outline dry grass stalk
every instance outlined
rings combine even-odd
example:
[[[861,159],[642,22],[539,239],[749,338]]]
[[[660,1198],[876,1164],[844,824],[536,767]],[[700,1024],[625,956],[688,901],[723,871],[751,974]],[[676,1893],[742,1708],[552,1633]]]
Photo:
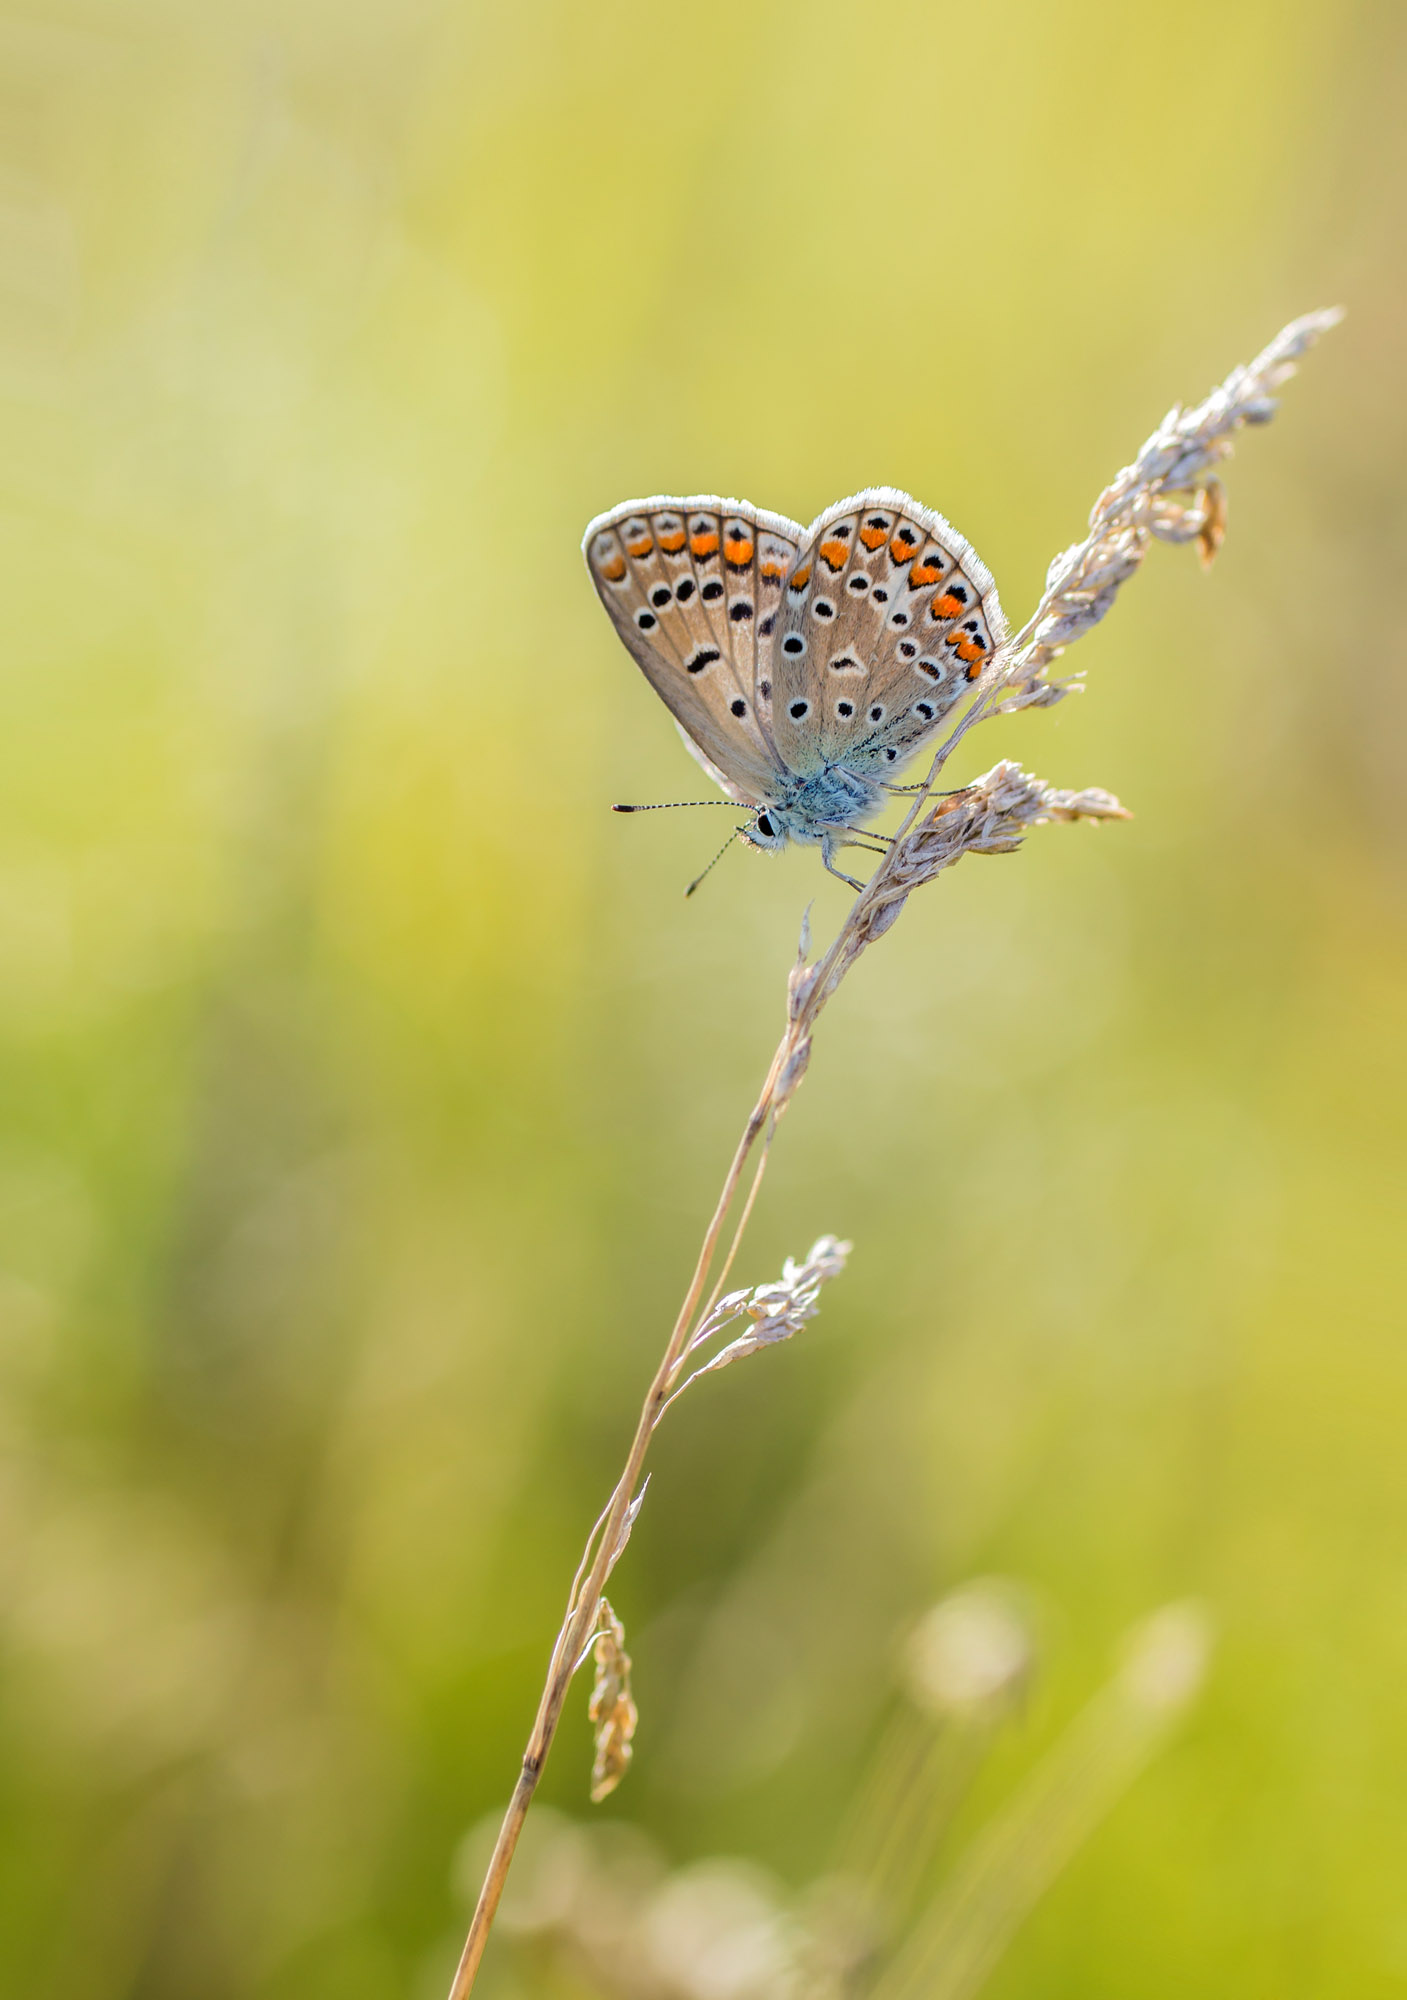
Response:
[[[971,728],[998,715],[1059,702],[1074,683],[1047,678],[1047,671],[1069,646],[1101,621],[1156,539],[1197,545],[1204,564],[1212,559],[1225,532],[1225,499],[1213,469],[1229,455],[1240,429],[1269,421],[1276,411],[1273,391],[1294,372],[1295,361],[1342,316],[1331,309],[1299,318],[1192,410],[1175,408],[1094,503],[1086,536],[1051,562],[1042,597],[1025,625],[994,658],[965,714],[939,748],[885,856],[819,961],[808,963],[809,932],[788,983],[787,1025],[733,1156],[686,1294],[644,1402],[622,1474],[589,1540],[572,1588],[522,1766],[485,1879],[448,2000],[464,2000],[471,1990],[520,1832],[557,1728],[568,1689],[598,1624],[603,1587],[630,1531],[648,1447],[664,1409],[682,1384],[689,1357],[716,1307],[757,1191],[774,1127],[805,1074],[818,1015],[858,958],[892,926],[912,892],[968,853],[1012,852],[1032,826],[1048,821],[1124,817],[1123,808],[1105,792],[1061,793],[1005,763],[933,806],[938,775]],[[705,1295],[727,1221],[758,1142],[763,1142],[755,1177],[712,1296]]]

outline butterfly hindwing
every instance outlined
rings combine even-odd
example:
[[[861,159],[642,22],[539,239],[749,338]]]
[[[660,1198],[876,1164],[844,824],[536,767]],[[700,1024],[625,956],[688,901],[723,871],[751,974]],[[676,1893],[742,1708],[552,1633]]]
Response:
[[[783,577],[793,563],[804,532],[798,524],[733,499],[657,497],[625,503],[590,523],[582,546],[594,584],[625,645],[691,740],[739,796],[755,802],[773,798],[782,765],[771,734],[769,654]]]
[[[789,577],[773,638],[773,739],[786,766],[803,773],[837,765],[871,777],[900,769],[988,670],[1007,633],[992,577],[965,539],[943,518],[896,489],[877,488],[835,504],[810,526]]]

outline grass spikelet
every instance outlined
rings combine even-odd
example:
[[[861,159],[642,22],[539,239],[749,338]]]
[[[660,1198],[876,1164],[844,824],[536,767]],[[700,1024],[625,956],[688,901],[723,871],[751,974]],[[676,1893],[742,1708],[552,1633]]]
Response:
[[[591,1776],[590,1799],[599,1804],[615,1790],[626,1772],[633,1754],[633,1740],[639,1713],[631,1693],[631,1659],[624,1646],[624,1626],[605,1597],[601,1597],[599,1610],[600,1628],[594,1642],[595,1676],[588,1712],[594,1731],[595,1754]]]

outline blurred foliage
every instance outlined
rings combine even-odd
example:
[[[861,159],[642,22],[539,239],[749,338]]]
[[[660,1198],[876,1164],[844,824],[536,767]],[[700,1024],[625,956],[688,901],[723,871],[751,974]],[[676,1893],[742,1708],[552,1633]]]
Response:
[[[642,1715],[635,1768],[610,1805],[683,1864],[734,1854],[797,1886],[817,1873],[876,1729],[896,1637],[940,1591],[981,1569],[1017,1575],[1051,1620],[1051,1672],[989,1776],[994,1797],[1059,1733],[1130,1620],[1188,1592],[1211,1603],[1224,1639],[1204,1705],[1019,1936],[992,1993],[1389,1995],[1407,1982],[1407,1769],[1402,1164],[1407,1112],[1401,372],[1407,15],[1384,0],[1191,0],[1174,10],[1023,0],[891,10],[765,5],[728,16],[410,0],[42,0],[0,22],[0,323],[6,636],[0,722],[0,1557],[0,1987],[31,2000],[435,2000],[467,1916],[451,1857],[511,1783],[570,1572],[610,1480],[774,1029],[803,904],[830,925],[844,904],[811,855],[733,857],[686,906],[713,816],[611,820],[610,799],[694,796],[698,775],[596,606],[576,551],[587,518],[637,491],[737,491],[801,518],[871,480],[905,485],[972,536],[1018,617],[1099,490],[1176,397],[1194,398],[1298,311],[1339,301],[1351,311],[1230,468],[1231,538],[1212,574],[1164,549],[1078,656],[1088,695],[985,732],[970,769],[1010,753],[1057,783],[1113,787],[1139,814],[1126,828],[1046,830],[1017,858],[966,865],[918,902],[827,1015],[807,1085],[787,1118],[740,1284],[830,1229],[855,1238],[853,1267],[806,1338],[712,1382],[679,1411],[613,1596],[626,1621]],[[583,1686],[544,1796],[580,1816],[590,1761]]]

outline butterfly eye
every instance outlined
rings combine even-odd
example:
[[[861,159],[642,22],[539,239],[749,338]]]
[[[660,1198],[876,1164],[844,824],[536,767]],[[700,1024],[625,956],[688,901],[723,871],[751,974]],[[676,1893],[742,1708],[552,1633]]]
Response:
[[[773,822],[766,814],[760,814],[755,823],[756,830],[766,838],[774,838],[777,833]]]

